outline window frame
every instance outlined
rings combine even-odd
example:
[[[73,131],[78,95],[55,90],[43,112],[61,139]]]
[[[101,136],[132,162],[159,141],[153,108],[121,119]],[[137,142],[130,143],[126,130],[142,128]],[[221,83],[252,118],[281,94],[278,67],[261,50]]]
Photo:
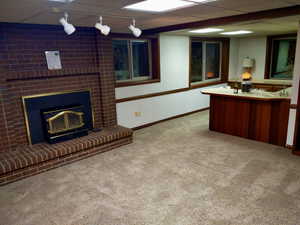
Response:
[[[198,88],[213,85],[224,83],[228,81],[229,61],[229,53],[230,39],[228,38],[215,38],[195,37],[190,37],[190,41],[189,64],[189,87],[192,88]],[[214,79],[207,79],[206,76],[205,72],[206,62],[206,44],[209,43],[219,43],[220,45],[220,58],[219,77]],[[202,76],[203,80],[202,81],[192,82],[192,42],[200,42],[204,43],[202,51],[202,55],[205,56],[202,63],[203,63],[202,68],[203,73]]]
[[[132,41],[147,41],[148,45],[149,72],[149,76],[137,77],[134,78],[133,69],[133,65],[132,61],[133,57],[132,49],[132,44],[128,44],[128,48],[130,45],[130,49],[128,49],[130,55],[128,61],[129,59],[129,63],[130,77],[134,79],[124,80],[117,81],[115,76],[115,84],[115,85],[118,89],[118,87],[123,87],[148,84],[161,82],[160,81],[160,58],[159,53],[160,51],[159,40],[158,36],[143,36],[139,38],[135,38],[131,35],[123,34],[112,34],[112,38],[111,41],[116,40],[125,40],[129,42],[127,43],[132,43]],[[113,62],[113,69],[114,75],[115,75],[114,64]],[[113,51],[112,54],[114,54]]]
[[[274,49],[273,48],[273,44],[275,40],[282,40],[294,38],[297,40],[297,33],[289,33],[291,34],[276,35],[268,36],[267,39],[266,56],[265,73],[264,77],[265,79],[278,80],[290,80],[292,79],[279,78],[275,78],[271,76],[272,68],[273,57],[273,53]]]

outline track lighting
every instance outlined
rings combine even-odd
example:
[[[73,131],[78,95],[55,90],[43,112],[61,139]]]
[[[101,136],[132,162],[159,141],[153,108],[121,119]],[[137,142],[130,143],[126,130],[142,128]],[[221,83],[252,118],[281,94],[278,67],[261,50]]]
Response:
[[[133,18],[133,22],[129,27],[129,28],[132,32],[135,37],[139,37],[142,33],[141,29],[135,27],[135,21]]]
[[[58,21],[63,25],[64,29],[65,32],[69,35],[70,35],[76,31],[76,29],[72,24],[68,23],[68,15],[69,14],[65,13],[63,18],[62,18]]]
[[[105,25],[102,24],[102,16],[99,17],[99,23],[98,21],[95,25],[95,28],[101,31],[102,34],[106,36],[110,33],[110,29],[111,29],[109,26]]]

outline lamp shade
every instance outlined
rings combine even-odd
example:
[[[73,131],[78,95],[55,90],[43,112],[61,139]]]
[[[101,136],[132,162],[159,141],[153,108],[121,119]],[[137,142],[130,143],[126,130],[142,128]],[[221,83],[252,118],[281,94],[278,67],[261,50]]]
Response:
[[[243,67],[246,68],[252,68],[254,65],[254,60],[248,57],[246,57],[245,59],[244,57],[243,63]]]

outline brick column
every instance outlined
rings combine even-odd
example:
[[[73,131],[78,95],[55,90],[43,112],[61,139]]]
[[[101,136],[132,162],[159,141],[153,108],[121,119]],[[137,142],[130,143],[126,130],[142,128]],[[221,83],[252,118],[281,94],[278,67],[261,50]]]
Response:
[[[5,113],[4,106],[4,98],[3,96],[6,89],[5,84],[6,80],[4,70],[5,72],[5,61],[7,60],[4,53],[7,52],[7,48],[4,43],[6,38],[5,35],[3,28],[0,25],[0,152],[8,150],[10,146],[9,145],[9,141],[7,133],[7,126]]]
[[[113,67],[113,58],[112,39],[108,37],[104,37],[97,32],[97,39],[98,57],[100,76],[100,88],[102,103],[102,107],[103,123],[104,127],[109,127],[117,125],[116,105],[115,100],[115,79]]]
[[[0,112],[0,152],[9,150],[10,148],[9,141],[7,133],[7,124],[4,107],[4,100],[3,96],[5,89],[5,80],[3,77],[3,73],[2,74],[0,70],[0,73]]]

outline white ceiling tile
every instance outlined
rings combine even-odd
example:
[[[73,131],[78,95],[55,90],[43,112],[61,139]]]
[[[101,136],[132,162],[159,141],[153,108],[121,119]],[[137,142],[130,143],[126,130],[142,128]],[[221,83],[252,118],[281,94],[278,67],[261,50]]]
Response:
[[[110,16],[121,17],[135,18],[142,17],[153,17],[157,16],[157,14],[155,15],[156,14],[147,13],[140,11],[129,10],[123,9],[114,9],[116,10],[112,10],[108,12],[105,13],[112,15]]]
[[[285,2],[293,4],[300,4],[300,0],[282,0]]]
[[[106,16],[105,18],[104,16],[103,24],[108,25],[111,27],[111,31],[116,33],[117,32],[121,32],[120,29],[121,28],[125,28],[125,30],[127,30],[129,25],[131,22],[131,20],[127,19],[123,19],[112,17],[110,17]],[[98,18],[94,16],[83,17],[85,18],[76,19],[74,20],[74,24],[78,26],[86,26],[93,27],[98,20]]]
[[[190,16],[183,16],[170,15],[166,16],[158,16],[154,18],[148,19],[142,19],[140,22],[140,27],[144,28],[142,29],[147,29],[157,27],[157,24],[159,24],[159,26],[165,26],[174,25],[179,23],[179,21],[183,23],[192,22],[196,20],[199,21],[199,18],[197,18]]]
[[[20,22],[26,18],[27,18],[42,12],[46,10],[48,6],[43,1],[31,0],[21,0],[23,1],[17,0],[1,0],[0,7],[0,13],[2,20],[0,21],[11,22]]]
[[[174,11],[167,13],[163,14],[166,15],[170,15],[187,16],[208,17],[206,16],[215,17],[220,17],[230,15],[234,15],[241,12],[238,11],[221,9],[217,7],[210,6],[201,4],[193,7],[181,9],[181,10]]]
[[[243,0],[219,0],[206,4],[209,5],[219,7],[226,9],[235,10],[245,12],[250,12],[259,11],[277,8],[286,7],[290,6],[293,4],[279,0],[251,0],[247,1]]]
[[[225,31],[248,30],[253,31],[253,34],[241,35],[238,37],[262,36],[281,34],[294,33],[297,31],[298,25],[298,19],[300,16],[294,17],[296,16],[293,17],[279,18],[274,19],[270,19],[250,21],[243,22],[236,24],[227,25],[221,26],[214,26],[214,27],[223,29]],[[192,36],[222,36],[218,32],[211,34],[197,34],[189,33],[188,31],[192,29],[187,30],[183,30],[171,32],[167,32],[167,34],[189,35]]]
[[[181,9],[165,13],[157,14],[123,9],[124,6],[141,1],[142,0],[77,0],[68,4],[53,2],[46,0],[0,0],[0,22],[21,22],[43,24],[59,24],[58,20],[62,17],[66,10],[70,15],[70,22],[78,26],[88,26],[92,27],[97,20],[99,15],[104,16],[104,22],[111,26],[114,32],[127,32],[127,27],[133,17],[137,20],[137,25],[143,29],[153,28],[203,20],[241,14],[245,12],[249,12],[288,6],[295,4],[300,3],[300,0],[222,0],[217,1],[188,8]],[[300,19],[295,20],[295,18],[287,20],[296,25]]]
[[[25,23],[42,24],[51,24],[56,25],[54,24],[59,24],[59,19],[63,17],[64,15],[65,14],[61,13],[45,12],[47,13],[42,13],[28,19],[24,20]],[[80,20],[82,18],[87,17],[85,16],[87,15],[76,12],[69,11],[69,21],[70,23],[74,23],[76,20]]]
[[[136,3],[142,1],[140,0],[106,0],[108,1],[102,0],[75,0],[75,2],[73,3],[84,5],[88,5],[92,6],[101,7],[108,9],[110,9],[114,8],[114,9],[118,8],[122,8],[127,5]],[[71,4],[73,4],[72,2]]]

